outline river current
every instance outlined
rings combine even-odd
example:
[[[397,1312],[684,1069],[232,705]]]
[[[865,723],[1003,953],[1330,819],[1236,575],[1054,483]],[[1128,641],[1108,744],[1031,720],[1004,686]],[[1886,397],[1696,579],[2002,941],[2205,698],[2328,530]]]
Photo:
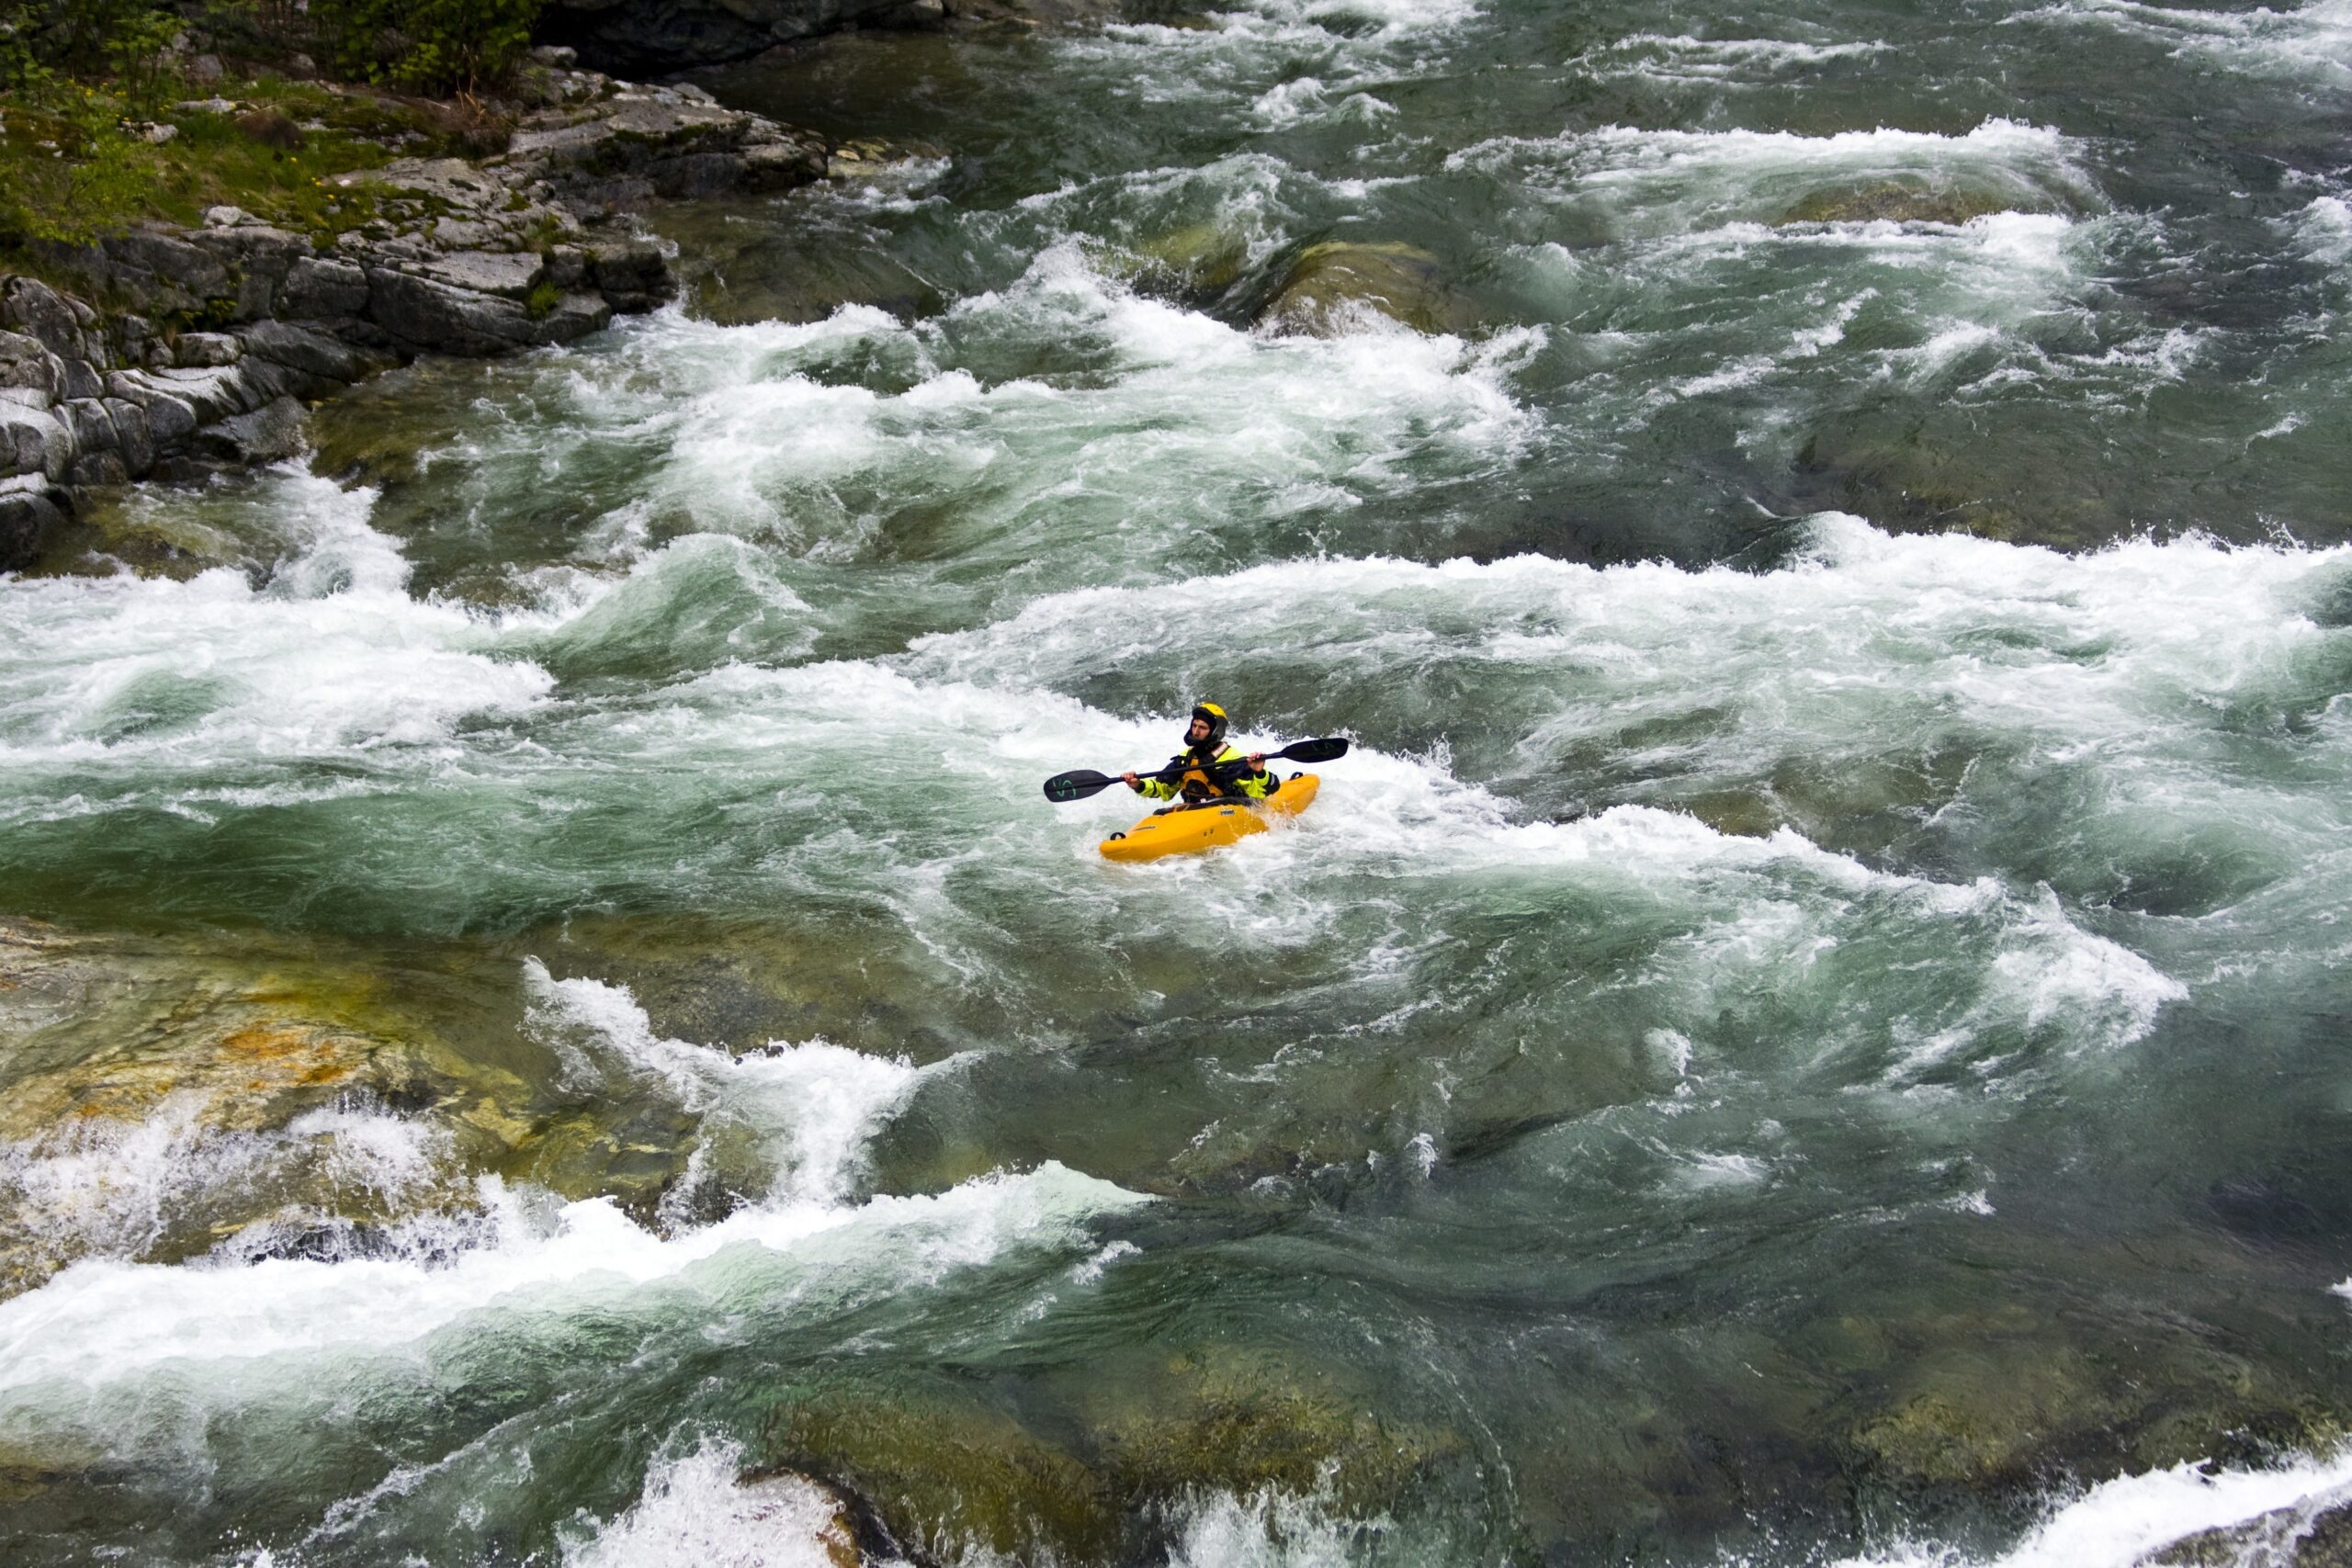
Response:
[[[707,79],[724,100],[915,152],[813,192],[664,214],[695,284],[686,303],[559,352],[402,371],[316,411],[314,462],[127,501],[107,526],[178,551],[0,581],[1,955],[0,1224],[0,1549],[13,1564],[821,1563],[820,1502],[777,1465],[854,1484],[911,1545],[950,1563],[2124,1564],[2194,1531],[2352,1496],[2352,5],[2191,9],[2109,0],[1799,0],[1738,8],[1498,0],[1261,0],[1069,34],[864,37]],[[1157,762],[1204,695],[1252,743],[1352,737],[1296,824],[1191,862],[1114,866],[1093,846],[1138,814],[1125,791],[1049,807],[1046,773]],[[1339,254],[1410,306],[1284,316],[1283,282]]]

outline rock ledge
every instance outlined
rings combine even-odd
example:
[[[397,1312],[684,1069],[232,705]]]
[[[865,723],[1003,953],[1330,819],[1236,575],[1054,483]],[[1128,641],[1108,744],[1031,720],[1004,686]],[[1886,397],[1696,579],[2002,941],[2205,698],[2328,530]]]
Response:
[[[0,572],[28,566],[85,491],[151,477],[173,479],[286,457],[300,449],[302,403],[427,352],[484,357],[569,341],[674,298],[678,285],[664,250],[638,231],[632,216],[657,200],[782,191],[825,177],[830,149],[822,138],[721,106],[695,86],[641,87],[572,67],[569,50],[543,50],[542,106],[524,118],[506,152],[487,161],[407,159],[333,180],[345,189],[365,186],[382,217],[322,245],[229,207],[212,208],[196,230],[156,225],[51,256],[51,275],[74,282],[71,292],[25,275],[0,276]]]

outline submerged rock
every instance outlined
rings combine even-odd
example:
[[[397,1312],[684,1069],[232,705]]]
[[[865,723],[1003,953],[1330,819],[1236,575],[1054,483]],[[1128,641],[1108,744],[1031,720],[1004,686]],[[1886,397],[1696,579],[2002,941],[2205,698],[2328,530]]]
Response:
[[[1836,1448],[1864,1506],[1883,1501],[1904,1510],[2037,1495],[2059,1469],[2086,1480],[2165,1469],[2187,1462],[2267,1463],[2279,1453],[2329,1449],[2342,1439],[2338,1416],[2265,1377],[2253,1363],[2215,1346],[2149,1338],[2139,1359],[2122,1367],[2062,1340],[2024,1308],[1991,1308],[1974,1312],[1929,1313],[1877,1322],[1878,1349],[1898,1380],[1850,1424]]]
[[[1035,1435],[1008,1414],[933,1389],[896,1388],[818,1393],[796,1396],[771,1415],[760,1446],[777,1466],[840,1479],[868,1498],[896,1537],[946,1553],[970,1543],[1006,1556],[1102,1561],[1115,1556],[1123,1527],[1108,1482],[1070,1452]]]
[[[1922,182],[1889,180],[1865,186],[1831,188],[1811,193],[1792,205],[1775,221],[1781,225],[1875,221],[1935,223],[1957,226],[1982,216],[2016,209],[2015,200],[1991,192],[1947,189]]]
[[[1258,319],[1261,324],[1279,331],[1330,336],[1362,326],[1369,314],[1384,317],[1431,334],[1459,329],[1461,311],[1442,276],[1437,257],[1414,246],[1395,243],[1327,242],[1307,247],[1295,258]]]
[[[2171,1544],[2140,1560],[2137,1568],[2352,1568],[2352,1505],[2339,1503],[2332,1506],[2300,1506],[2275,1510],[2241,1524],[2201,1532]]]
[[[86,1476],[105,1463],[105,1455],[85,1439],[51,1436],[44,1442],[17,1435],[0,1440],[0,1507],[10,1507],[34,1500],[60,1483]]]
[[[1808,492],[1802,503],[1853,513],[1891,532],[1962,532],[2007,543],[2041,544],[2070,549],[2092,548],[2128,532],[2131,520],[2117,509],[2096,469],[2015,442],[1954,435],[1940,441],[1907,426],[1900,431],[1860,429],[1822,430],[1805,442],[1794,460],[1795,476]]]
[[[1439,1426],[1385,1419],[1371,1394],[1337,1366],[1310,1364],[1278,1351],[1215,1344],[1125,1370],[1125,1375],[1088,1380],[1095,1397],[1086,1413],[1090,1434],[1119,1494],[1130,1506],[1205,1486],[1248,1494],[1268,1486],[1302,1495],[1328,1486],[1344,1511],[1375,1511],[1396,1498],[1418,1472],[1464,1449],[1459,1436]]]
[[[1242,236],[1213,221],[1185,225],[1135,243],[1130,249],[1112,250],[1101,256],[1098,263],[1109,276],[1123,277],[1146,288],[1187,296],[1216,295],[1239,283],[1250,262],[1249,245]]]
[[[427,1215],[471,1214],[481,1201],[474,1179],[487,1173],[548,1189],[565,1198],[611,1197],[649,1225],[697,1148],[697,1119],[669,1095],[624,1092],[598,1064],[568,1064],[525,1031],[518,960],[466,951],[402,959],[252,938],[229,945],[59,931],[31,922],[0,919],[0,1296],[28,1289],[83,1256],[173,1261],[211,1251],[231,1258],[291,1255],[369,1256],[397,1243],[391,1228]]]
[[[778,1465],[843,1481],[868,1499],[894,1535],[946,1555],[972,1545],[1023,1560],[1130,1561],[1146,1555],[1171,1502],[1205,1491],[1329,1495],[1340,1509],[1367,1514],[1391,1506],[1417,1475],[1468,1450],[1454,1433],[1433,1425],[1386,1420],[1347,1371],[1271,1349],[1207,1345],[1180,1355],[1146,1351],[1039,1375],[1018,1411],[962,1387],[834,1388],[789,1395],[769,1417],[760,1446]]]

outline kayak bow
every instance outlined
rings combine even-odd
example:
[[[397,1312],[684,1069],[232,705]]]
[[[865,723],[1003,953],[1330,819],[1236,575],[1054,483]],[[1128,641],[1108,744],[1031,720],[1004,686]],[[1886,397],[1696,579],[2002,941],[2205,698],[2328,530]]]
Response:
[[[1317,775],[1303,773],[1283,782],[1278,791],[1261,800],[1223,800],[1152,814],[1121,835],[1115,834],[1100,844],[1101,854],[1111,860],[1129,863],[1151,861],[1171,855],[1206,852],[1266,830],[1273,819],[1293,818],[1313,802],[1319,782]]]

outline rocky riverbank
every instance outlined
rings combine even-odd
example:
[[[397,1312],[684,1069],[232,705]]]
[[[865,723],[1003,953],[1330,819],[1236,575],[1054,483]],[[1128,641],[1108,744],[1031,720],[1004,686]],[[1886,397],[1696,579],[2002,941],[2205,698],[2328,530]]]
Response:
[[[367,204],[370,220],[325,240],[273,226],[232,207],[214,207],[198,228],[154,225],[48,258],[47,277],[0,276],[0,570],[25,567],[87,491],[145,478],[186,479],[210,470],[284,458],[300,448],[302,404],[422,353],[487,356],[568,341],[673,298],[678,284],[663,250],[638,230],[634,215],[661,199],[779,192],[824,177],[829,151],[823,138],[719,105],[695,86],[641,87],[573,67],[569,50],[541,51],[538,105],[523,117],[504,152],[481,159],[405,159],[327,179],[339,199]],[[234,116],[245,107],[225,99],[194,108]]]

